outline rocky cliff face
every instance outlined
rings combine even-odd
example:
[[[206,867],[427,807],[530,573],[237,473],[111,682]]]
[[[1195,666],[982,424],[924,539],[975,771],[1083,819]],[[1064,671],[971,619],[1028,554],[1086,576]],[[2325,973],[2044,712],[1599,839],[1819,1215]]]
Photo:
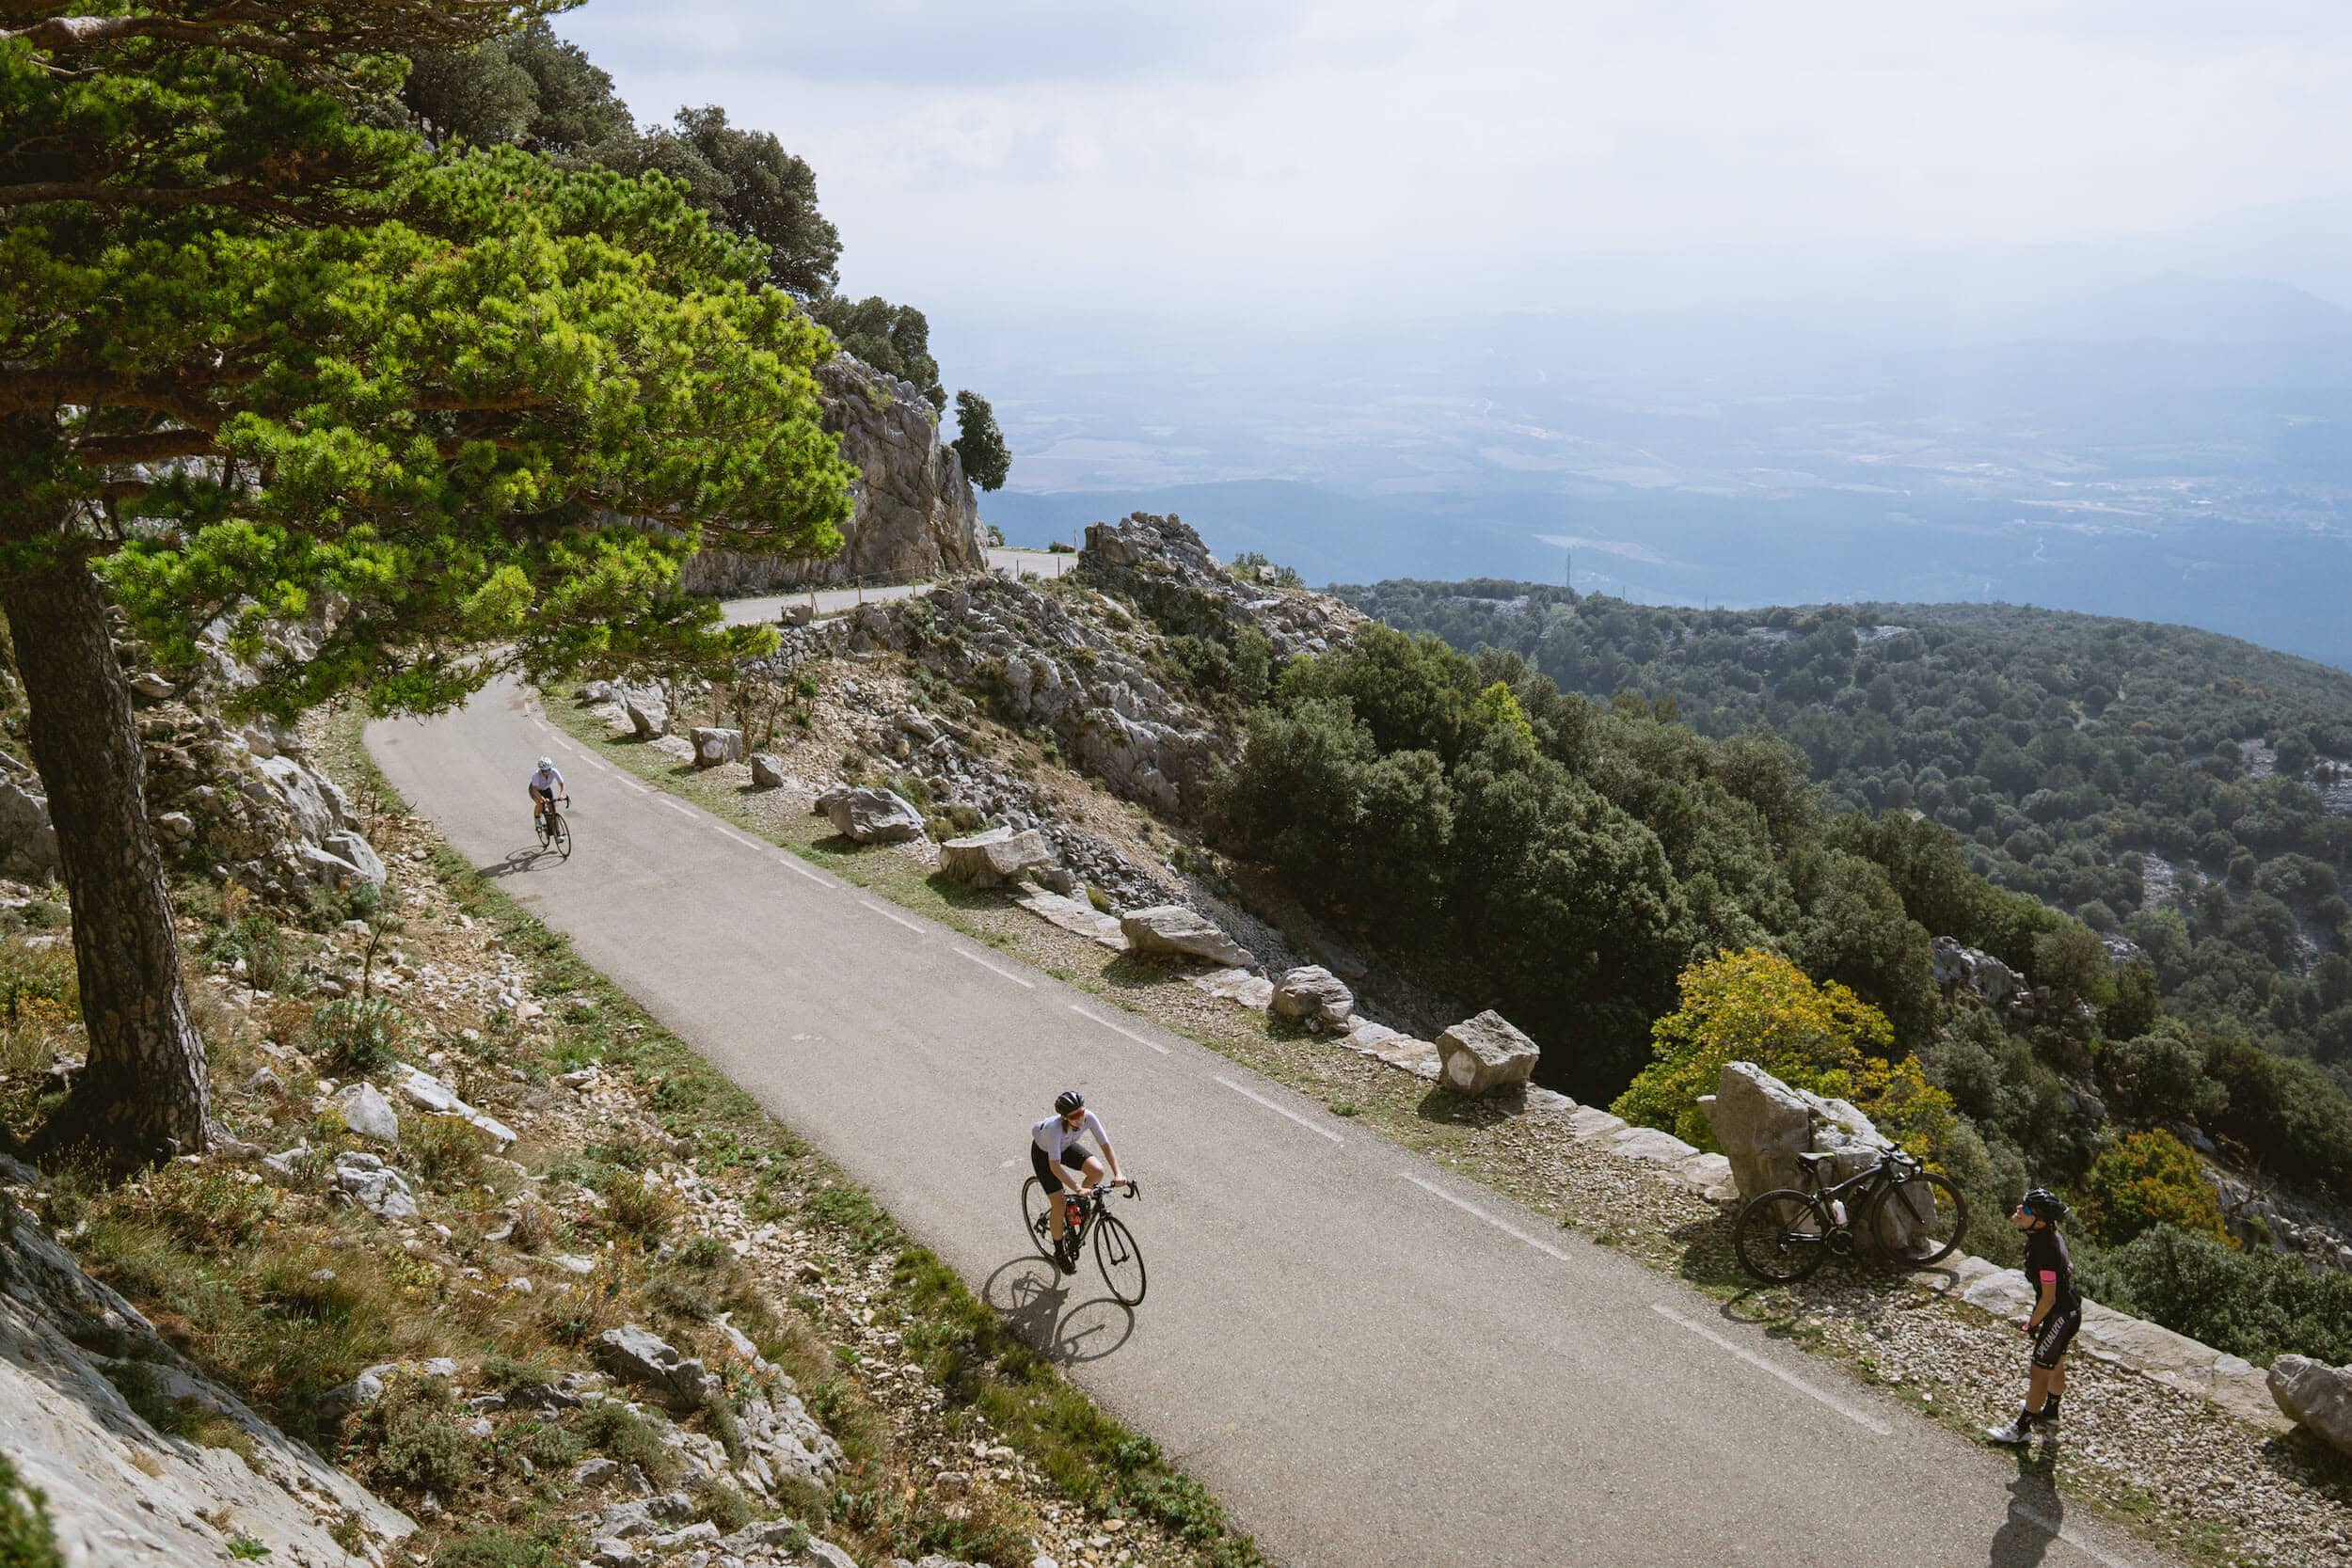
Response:
[[[301,737],[263,718],[234,727],[214,712],[228,678],[208,674],[183,688],[151,671],[130,678],[145,758],[149,819],[166,855],[187,868],[216,869],[248,888],[281,898],[298,897],[307,886],[383,885],[386,867],[362,833],[343,791],[307,759]],[[57,845],[40,779],[14,757],[0,755],[0,875],[40,885],[60,876]]]
[[[840,436],[842,451],[863,476],[854,488],[855,515],[844,530],[845,544],[836,556],[817,562],[707,551],[688,561],[684,576],[689,591],[723,595],[869,579],[921,580],[979,570],[986,564],[977,499],[954,450],[939,441],[935,412],[914,387],[842,353],[817,370],[826,429]]]
[[[904,655],[978,696],[1011,725],[1052,732],[1062,750],[1105,782],[1114,792],[1177,821],[1198,816],[1213,774],[1234,754],[1239,740],[1194,699],[1172,688],[1166,639],[1178,634],[1228,641],[1245,627],[1263,635],[1276,656],[1322,651],[1349,638],[1364,618],[1339,602],[1309,592],[1257,592],[1232,578],[1180,519],[1138,515],[1117,525],[1094,524],[1077,573],[1065,582],[1045,584],[985,576],[956,583],[918,599],[867,605],[843,622],[842,643],[853,653],[885,649]]]

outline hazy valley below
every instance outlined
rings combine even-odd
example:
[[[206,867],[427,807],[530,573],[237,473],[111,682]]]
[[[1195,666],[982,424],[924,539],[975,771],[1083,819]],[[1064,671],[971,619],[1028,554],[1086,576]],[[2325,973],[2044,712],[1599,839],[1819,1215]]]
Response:
[[[1134,510],[1180,513],[1221,553],[1258,549],[1318,582],[1490,576],[1559,582],[1573,562],[1575,586],[1645,602],[1744,607],[1863,599],[2031,604],[2195,626],[2352,668],[2352,630],[2341,608],[2352,571],[2352,314],[2282,285],[2169,278],[1974,324],[1826,325],[1724,311],[1671,318],[1525,312],[1398,326],[1380,339],[1334,327],[1247,335],[1182,349],[1103,334],[998,365],[977,344],[1017,455],[1010,487],[983,507],[1012,541],[1041,543]]]

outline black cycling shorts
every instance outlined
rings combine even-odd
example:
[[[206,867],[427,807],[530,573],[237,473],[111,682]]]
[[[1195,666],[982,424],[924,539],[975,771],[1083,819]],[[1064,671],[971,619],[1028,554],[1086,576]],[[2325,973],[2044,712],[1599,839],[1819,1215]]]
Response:
[[[553,789],[534,785],[530,785],[530,793],[534,799],[540,800],[550,800],[554,798]]]
[[[1062,1179],[1055,1172],[1045,1151],[1033,1141],[1029,1145],[1033,1172],[1049,1193],[1059,1192],[1063,1186]],[[1073,1162],[1069,1167],[1073,1172],[1081,1171],[1087,1159],[1096,1157],[1082,1146],[1073,1145],[1065,1148],[1064,1157]]]
[[[2031,1362],[2033,1366],[2046,1370],[2055,1370],[2067,1352],[2081,1324],[2081,1311],[2079,1307],[2069,1311],[2050,1313],[2035,1337]]]

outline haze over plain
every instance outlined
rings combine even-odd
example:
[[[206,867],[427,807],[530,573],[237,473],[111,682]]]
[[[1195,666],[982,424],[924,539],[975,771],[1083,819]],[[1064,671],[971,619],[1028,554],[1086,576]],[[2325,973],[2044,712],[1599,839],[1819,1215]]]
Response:
[[[1491,575],[1558,580],[1573,549],[1577,585],[1649,600],[2004,599],[2191,623],[2352,666],[2341,601],[2352,562],[2352,108],[2337,88],[2352,64],[2352,11],[2321,2],[1983,4],[1938,14],[1837,2],[1793,10],[1726,4],[1083,6],[1054,0],[975,9],[905,0],[853,8],[601,0],[562,20],[646,119],[712,101],[810,159],[845,243],[842,286],[922,305],[948,382],[988,393],[1017,454],[1009,487],[983,509],[1020,542],[1136,508],[1182,511],[1218,549],[1262,548],[1318,581]]]

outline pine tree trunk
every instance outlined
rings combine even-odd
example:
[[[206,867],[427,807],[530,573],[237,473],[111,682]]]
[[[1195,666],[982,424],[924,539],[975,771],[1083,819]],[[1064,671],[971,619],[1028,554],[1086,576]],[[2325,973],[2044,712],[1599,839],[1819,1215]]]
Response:
[[[129,1170],[206,1147],[209,1119],[205,1047],[190,1019],[162,863],[148,821],[144,792],[144,762],[126,683],[112,644],[106,592],[83,562],[61,550],[56,559],[0,571],[0,609],[8,616],[29,704],[28,740],[47,796],[71,903],[82,1011],[88,1041],[87,1064],[74,1078],[68,1101],[36,1137],[37,1151],[87,1148],[115,1170]]]

